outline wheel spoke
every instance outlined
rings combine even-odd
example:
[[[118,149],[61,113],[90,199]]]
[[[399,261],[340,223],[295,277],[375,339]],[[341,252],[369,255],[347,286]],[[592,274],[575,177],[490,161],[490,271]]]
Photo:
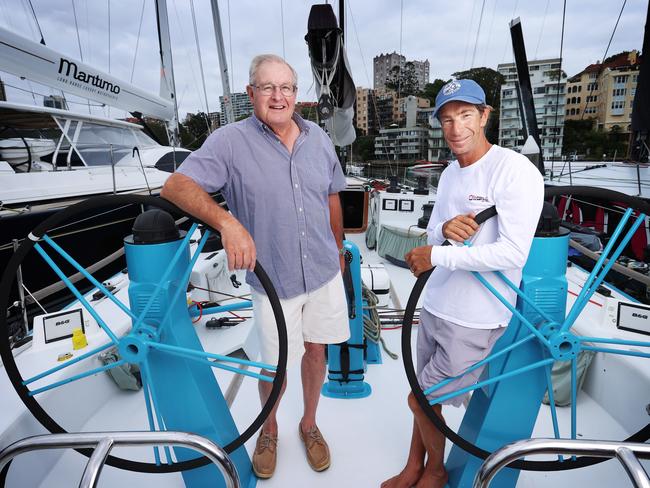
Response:
[[[608,255],[611,251],[616,241],[620,235],[625,225],[632,213],[632,209],[628,208],[622,217],[620,221],[602,252],[600,256],[586,280],[582,289],[577,297],[573,307],[566,319],[567,324],[571,320],[571,325],[579,314],[573,312],[577,304],[581,303],[598,272],[601,268]]]
[[[567,331],[573,325],[593,294],[604,280],[606,275],[611,269],[620,255],[640,226],[645,220],[645,215],[641,213],[635,222],[621,241],[605,266],[597,273],[597,266],[602,265],[601,261],[604,261],[618,235],[616,237],[612,236],[606,248],[603,252],[601,257],[592,271],[584,285],[561,329],[563,331]],[[622,230],[622,224],[628,219],[622,219],[616,230]],[[625,215],[632,212],[629,207]]]
[[[157,398],[154,381],[150,381],[149,384],[150,394],[153,406],[153,411],[155,414],[159,430],[166,430],[164,422],[157,403]],[[174,464],[173,463],[169,446],[164,446],[164,450],[168,465]],[[148,363],[146,360],[140,363],[141,369],[145,371],[148,378],[151,378],[151,375]]]
[[[50,245],[55,250],[70,264],[88,280],[111,301],[125,313],[135,320],[137,320],[137,316],[122,302],[115,297],[102,283],[97,280],[89,273],[83,267],[52,239],[46,234],[41,238]]]
[[[210,358],[222,362],[239,364],[268,370],[269,371],[276,371],[277,367],[276,365],[248,360],[219,354],[202,351],[199,351],[166,344],[147,341],[146,344],[150,347],[160,350],[170,352],[177,352],[181,354],[185,354],[205,358]]]
[[[615,345],[633,346],[646,347],[650,347],[650,342],[625,340],[620,339],[589,337],[583,336],[578,338],[582,342],[610,344]]]
[[[424,394],[428,395],[436,391],[451,382],[483,366],[527,342],[535,337],[532,333],[507,347],[487,357],[471,366],[459,375],[448,378],[424,390]]]
[[[577,358],[573,358],[571,361],[571,439],[575,440],[577,437]],[[574,461],[576,460],[576,456],[572,456],[570,460]]]
[[[559,439],[560,437],[559,426],[557,416],[557,411],[554,396],[553,384],[552,379],[552,364],[549,364],[544,367],[547,384],[547,389],[549,397],[549,404],[551,412],[551,416],[554,434],[555,439]],[[558,455],[558,460],[563,462],[563,456]]]
[[[56,382],[46,386],[28,392],[29,396],[34,396],[38,394],[52,389],[72,382],[90,376],[94,375],[100,372],[106,371],[115,368],[127,362],[124,360],[120,360],[113,363],[96,368],[93,369]]]
[[[191,236],[199,225],[194,223],[188,231],[183,241],[179,246],[172,259],[168,265],[150,297],[133,325],[134,329],[138,328],[146,316],[149,310],[162,290],[164,285],[167,281],[174,268],[181,257],[185,249],[189,244]]]
[[[91,315],[95,319],[98,324],[111,339],[116,346],[118,343],[118,339],[112,331],[79,291],[39,244],[37,241],[34,245],[34,247],[37,251],[64,283],[67,287],[81,303],[84,307]]]
[[[269,383],[273,382],[273,377],[268,376],[229,366],[221,363],[221,361],[256,367],[270,371],[276,371],[277,366],[245,360],[237,358],[231,358],[226,356],[183,348],[152,342],[145,342],[149,347],[170,353],[170,354],[193,360],[213,367],[255,378]],[[207,358],[214,359],[211,361]]]
[[[27,385],[31,383],[47,376],[58,371],[60,371],[72,365],[96,354],[110,347],[115,345],[111,342],[106,343],[106,344],[73,359],[71,359],[62,364],[43,372],[28,379],[23,381],[23,385]]]
[[[181,278],[180,283],[184,284],[188,283],[193,268],[210,234],[210,232],[206,230],[198,243],[197,248]],[[168,306],[167,311],[161,322],[158,334],[159,336],[165,328],[167,323],[171,321],[167,320],[173,312],[174,306],[181,295],[186,292],[186,286],[178,286]],[[179,248],[179,250],[183,249],[186,244],[184,242]],[[160,283],[166,281],[166,278],[162,278]],[[176,259],[175,255],[174,262]]]
[[[501,381],[546,365],[554,362],[554,359],[545,359],[517,369],[504,373],[467,387],[451,392],[429,401],[430,406],[442,402],[457,396],[492,384]]]
[[[630,356],[646,358],[650,358],[650,353],[645,353],[637,351],[633,351],[625,350],[621,349],[607,348],[592,346],[583,345],[580,347],[584,350],[587,350],[597,352],[616,354]]]
[[[489,291],[531,331],[549,350],[551,346],[550,343],[546,337],[532,324],[507,300],[478,272],[473,271],[472,273]]]
[[[156,431],[155,425],[153,417],[153,412],[150,395],[149,384],[148,369],[144,367],[142,363],[140,364],[142,387],[143,385],[143,391],[145,402],[150,431]],[[158,446],[153,446],[155,463],[159,467],[161,464],[159,450]]]

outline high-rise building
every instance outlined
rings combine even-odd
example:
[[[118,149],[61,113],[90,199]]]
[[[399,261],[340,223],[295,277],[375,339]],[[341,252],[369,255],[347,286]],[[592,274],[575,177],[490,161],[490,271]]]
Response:
[[[423,90],[425,84],[429,83],[429,75],[430,65],[428,60],[420,61],[407,61],[405,56],[393,52],[388,54],[381,54],[373,58],[373,86],[375,89],[386,88],[385,82],[392,69],[396,66],[404,67],[408,63],[412,63],[417,83],[418,90]]]
[[[528,66],[542,151],[544,158],[559,158],[562,152],[566,80],[561,70],[560,58],[555,59],[533,60],[528,62]],[[505,77],[505,82],[501,87],[499,130],[499,145],[516,150],[520,150],[524,143],[523,125],[517,95],[517,71],[514,63],[498,64],[497,71]]]
[[[221,112],[208,112],[208,117],[210,121],[211,126],[211,130],[214,130],[220,127],[221,116]]]
[[[410,62],[413,64],[419,90],[424,90],[425,85],[429,83],[430,64],[428,60],[420,61],[415,60]]]
[[[597,63],[587,66],[584,70],[567,80],[567,86],[565,116],[567,120],[595,119],[596,123],[595,129],[610,131],[614,126],[618,126],[622,133],[629,133],[632,108],[638,77],[641,62],[638,51],[630,51],[614,56],[603,63]]]
[[[357,86],[356,95],[355,120],[354,121],[355,125],[364,135],[375,134],[382,128],[385,128],[392,124],[403,125],[406,114],[406,99],[413,98],[416,102],[416,108],[427,108],[431,105],[428,99],[417,97],[402,97],[398,99],[396,92],[386,89],[370,89]]]
[[[402,111],[405,122],[403,128],[393,125],[379,130],[379,135],[375,140],[375,158],[380,159],[386,159],[412,162],[418,160],[440,160],[441,151],[435,138],[442,135],[440,125],[430,127],[429,114],[434,110],[428,106],[428,100],[412,96],[401,98],[398,104]]]
[[[250,116],[253,112],[253,106],[247,94],[248,93],[231,93],[231,99],[235,121],[244,116]],[[221,110],[220,119],[220,125],[222,126],[226,124],[225,105],[223,96],[219,97]]]

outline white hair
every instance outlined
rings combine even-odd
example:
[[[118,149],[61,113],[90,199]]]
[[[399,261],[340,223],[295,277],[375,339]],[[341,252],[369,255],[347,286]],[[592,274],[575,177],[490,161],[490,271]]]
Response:
[[[262,64],[271,62],[280,63],[285,65],[291,70],[294,81],[294,84],[297,84],[297,74],[293,67],[283,58],[277,55],[273,54],[262,54],[254,57],[250,64],[249,73],[249,85],[253,86],[256,82],[256,78],[257,72],[259,68]]]

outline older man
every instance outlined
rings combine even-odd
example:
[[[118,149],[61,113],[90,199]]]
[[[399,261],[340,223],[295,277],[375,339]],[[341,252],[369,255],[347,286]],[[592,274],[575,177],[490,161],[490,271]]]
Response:
[[[406,255],[406,260],[416,277],[436,265],[426,285],[417,338],[417,367],[419,384],[425,389],[448,378],[458,378],[429,395],[431,399],[476,383],[482,369],[466,373],[467,369],[487,356],[509,322],[511,314],[470,272],[475,271],[487,272],[486,279],[514,305],[516,294],[489,271],[502,271],[514,283],[519,283],[541,212],[544,188],[542,175],[524,156],[490,143],[484,133],[491,109],[486,103],[484,90],[472,80],[455,80],[445,85],[437,96],[434,114],[440,121],[446,142],[456,158],[441,175],[435,205],[427,229],[429,245],[416,248]],[[444,488],[448,477],[443,463],[445,439],[420,408],[411,393],[407,402],[415,417],[408,460],[402,472],[381,484],[382,488]],[[473,217],[479,212],[495,204],[499,216],[489,220],[479,229]],[[461,406],[463,396],[456,396],[442,403]],[[440,246],[446,239],[457,242],[457,246]],[[442,419],[442,404],[433,407],[438,416]],[[471,240],[471,246],[461,245],[466,240]]]
[[[280,298],[287,325],[288,339],[288,364],[301,359],[304,412],[297,432],[304,443],[309,464],[318,472],[330,466],[329,449],[316,424],[316,410],[325,373],[325,344],[342,342],[349,338],[346,301],[340,270],[342,263],[342,214],[338,192],[345,188],[345,180],[331,142],[322,129],[294,113],[297,88],[296,72],[284,59],[274,55],[259,55],[252,60],[247,91],[254,108],[254,115],[245,120],[222,127],[209,136],[201,148],[193,153],[166,182],[161,195],[220,232],[230,269],[248,269],[247,281],[251,285],[255,323],[259,334],[263,362],[273,364],[278,361],[278,340],[276,327],[268,299],[252,272],[257,259],[266,270]],[[253,457],[253,469],[259,478],[270,478],[274,473],[277,455],[278,427],[276,416],[277,403],[263,426]],[[216,205],[207,192],[222,191],[232,215]],[[267,401],[272,385],[259,381],[261,403]],[[263,374],[272,376],[271,372],[263,370]]]

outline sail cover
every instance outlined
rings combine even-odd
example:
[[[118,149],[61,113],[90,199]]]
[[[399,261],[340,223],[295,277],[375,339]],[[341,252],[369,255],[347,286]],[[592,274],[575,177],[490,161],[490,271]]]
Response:
[[[330,4],[312,5],[308,21],[308,32],[305,38],[307,44],[318,97],[318,112],[326,127],[334,144],[338,146],[350,145],[356,139],[356,132],[353,124],[354,106],[356,91],[347,60],[342,39],[342,31],[338,26],[337,19]]]
[[[146,92],[134,86],[70,57],[57,52],[43,45],[24,38],[10,31],[0,27],[0,70],[82,97],[118,108],[142,113],[167,120],[172,118],[174,113],[172,102]]]

